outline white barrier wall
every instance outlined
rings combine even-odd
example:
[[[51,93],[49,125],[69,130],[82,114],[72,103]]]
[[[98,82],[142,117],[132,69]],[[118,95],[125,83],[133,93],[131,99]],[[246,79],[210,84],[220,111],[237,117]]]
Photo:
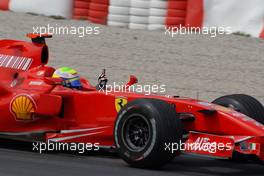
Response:
[[[259,37],[264,38],[264,0],[188,0],[187,14],[186,21],[186,25],[192,26],[203,27],[203,26],[210,27],[227,27],[231,28],[231,33],[238,32],[249,34],[254,37]]]
[[[147,29],[151,30],[156,29],[164,29],[165,26],[171,26],[184,25],[202,27],[202,26],[211,27],[228,27],[229,32],[231,27],[232,32],[240,32],[251,35],[251,36],[264,38],[264,0],[0,0],[0,10],[10,10],[16,12],[28,12],[50,16],[60,16],[68,18],[83,19],[87,19],[92,22],[102,24],[106,24],[114,26],[119,26],[128,27],[134,29]]]
[[[168,2],[166,1],[151,0],[150,6],[149,19],[149,24],[148,29],[150,30],[154,30],[158,29],[163,30],[165,28],[166,24],[165,25],[166,21],[167,13]]]
[[[130,0],[110,0],[109,3],[108,15],[108,19],[107,24],[111,26],[117,26],[128,27],[129,21],[129,14],[130,4]]]
[[[232,32],[243,32],[249,34],[253,36],[258,37],[262,30],[264,25],[264,0],[204,0],[204,21],[203,26],[228,26],[232,27]]]
[[[131,29],[141,29],[146,30],[148,29],[149,17],[149,13],[150,5],[151,1],[149,0],[131,0],[131,4],[129,12],[130,16],[129,27]]]
[[[163,30],[167,25],[176,26],[181,24],[184,25],[187,4],[187,0],[109,0],[109,6],[108,19],[107,24],[113,26],[118,26],[127,27],[131,29],[156,30]]]
[[[71,18],[72,16],[72,14],[73,0],[10,0],[9,7],[10,10],[16,12],[23,12],[27,13],[27,12],[45,15],[48,16],[61,16],[67,18]]]

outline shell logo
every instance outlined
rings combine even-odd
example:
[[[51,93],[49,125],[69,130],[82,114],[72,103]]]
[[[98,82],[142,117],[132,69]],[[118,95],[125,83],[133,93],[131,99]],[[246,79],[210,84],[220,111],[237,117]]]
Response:
[[[13,100],[11,104],[11,110],[14,115],[17,121],[18,120],[33,120],[33,112],[35,112],[36,108],[36,106],[34,101],[31,96],[25,95],[17,95]]]

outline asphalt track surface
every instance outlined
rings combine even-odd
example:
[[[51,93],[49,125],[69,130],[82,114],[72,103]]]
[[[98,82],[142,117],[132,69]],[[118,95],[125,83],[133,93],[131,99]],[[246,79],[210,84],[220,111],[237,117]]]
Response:
[[[107,69],[108,78],[112,81],[125,81],[129,74],[137,74],[141,84],[167,84],[167,93],[191,97],[204,99],[210,101],[219,96],[231,93],[244,93],[252,95],[264,102],[264,83],[263,79],[264,71],[264,44],[263,40],[238,36],[220,36],[216,38],[211,38],[207,36],[196,35],[171,37],[165,36],[163,32],[132,30],[100,26],[102,33],[98,36],[89,36],[81,39],[75,36],[68,36],[58,35],[48,41],[51,53],[50,65],[58,67],[63,66],[72,66],[95,84],[98,76],[103,68]],[[6,145],[2,142],[0,148],[0,175],[6,176],[57,175],[69,176],[76,175],[105,175],[109,176],[114,175],[139,176],[152,175],[165,176],[169,175],[178,176],[197,176],[201,175],[210,176],[230,176],[237,175],[241,176],[264,175],[264,166],[251,162],[241,163],[184,155],[177,158],[161,170],[152,171],[132,168],[128,166],[120,159],[114,155],[107,153],[80,155],[65,153],[56,153],[40,154],[31,151],[31,147],[25,147],[21,144]],[[47,17],[7,12],[0,12],[0,39],[9,38],[26,40],[24,34],[32,31],[33,26],[51,24],[82,26],[91,25],[85,21],[67,20],[55,20]]]
[[[40,154],[32,150],[32,145],[28,143],[11,144],[13,143],[6,144],[2,143],[0,146],[0,176],[27,176],[31,175],[46,176],[56,176],[60,175],[67,176],[83,176],[81,175],[90,176],[88,175],[95,176],[99,175],[102,176],[151,176],[224,176],[263,176],[264,172],[264,165],[250,161],[241,163],[231,162],[231,161],[200,157],[191,155],[187,155],[185,154],[178,157],[172,162],[160,170],[147,170],[132,168],[126,164],[114,154],[106,152],[94,153],[87,153],[83,155],[70,153],[50,153]]]

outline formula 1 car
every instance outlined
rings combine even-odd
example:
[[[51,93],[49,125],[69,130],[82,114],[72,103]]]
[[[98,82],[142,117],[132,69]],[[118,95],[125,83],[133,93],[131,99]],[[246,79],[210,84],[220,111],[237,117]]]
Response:
[[[114,148],[127,163],[134,167],[147,168],[161,167],[183,152],[222,158],[233,158],[235,153],[245,156],[253,155],[264,161],[264,109],[260,102],[248,95],[238,94],[224,96],[217,99],[211,103],[184,97],[159,95],[145,95],[144,93],[111,91],[107,94],[91,85],[88,80],[81,77],[82,89],[73,89],[62,86],[60,79],[51,77],[56,69],[47,66],[49,58],[48,47],[45,41],[51,35],[28,34],[32,42],[9,40],[0,40],[0,137],[4,138],[27,141],[39,141],[59,143],[98,143],[100,147]],[[137,81],[136,77],[132,76],[126,87],[133,86]]]

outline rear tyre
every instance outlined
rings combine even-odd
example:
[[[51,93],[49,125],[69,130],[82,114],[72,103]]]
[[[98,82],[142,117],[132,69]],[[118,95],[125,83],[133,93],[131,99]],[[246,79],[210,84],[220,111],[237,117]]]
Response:
[[[127,104],[119,113],[115,124],[115,128],[114,133],[116,146],[121,158],[129,164],[134,167],[143,168],[158,168],[162,166],[170,161],[175,158],[176,154],[172,152],[165,149],[166,144],[179,143],[182,137],[182,127],[180,119],[177,116],[174,106],[166,102],[160,100],[152,99],[138,99],[134,101]]]
[[[229,95],[218,98],[212,102],[212,103],[220,105],[226,107],[231,108],[241,113],[246,115],[259,122],[263,124],[264,124],[264,110],[263,106],[259,101],[252,97],[248,95],[240,94],[232,94],[234,95]]]

